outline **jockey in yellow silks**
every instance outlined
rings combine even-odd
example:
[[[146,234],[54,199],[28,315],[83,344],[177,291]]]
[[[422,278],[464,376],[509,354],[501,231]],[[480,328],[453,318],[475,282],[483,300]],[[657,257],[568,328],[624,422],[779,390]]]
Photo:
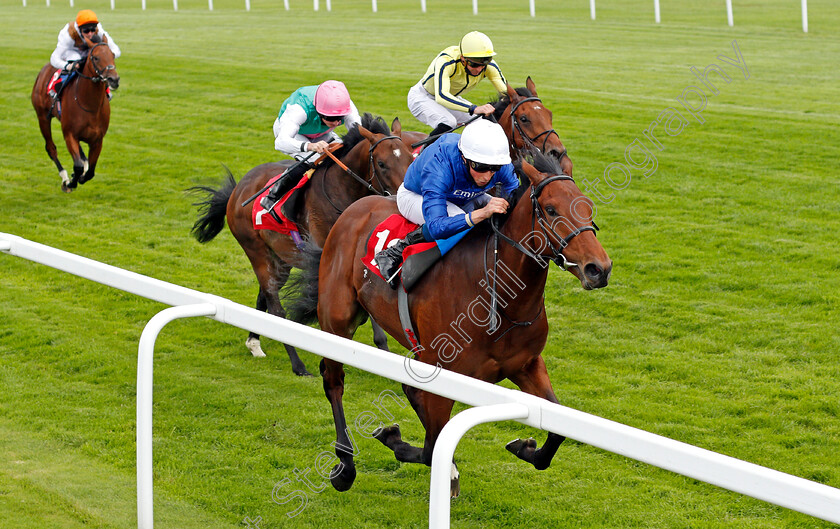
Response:
[[[507,90],[506,81],[498,65],[493,59],[496,54],[489,38],[481,32],[473,31],[464,36],[459,45],[446,48],[436,56],[419,82],[411,88],[407,96],[408,108],[417,119],[434,128],[431,135],[439,134],[450,131],[476,114],[490,115],[495,111],[491,104],[475,105],[464,97],[469,92],[483,79],[489,79],[499,94],[505,94]]]

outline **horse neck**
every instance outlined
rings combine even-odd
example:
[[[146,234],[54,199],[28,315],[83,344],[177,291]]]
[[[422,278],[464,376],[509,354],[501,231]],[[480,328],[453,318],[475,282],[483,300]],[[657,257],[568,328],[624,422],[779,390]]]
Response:
[[[540,302],[544,294],[548,272],[548,258],[541,263],[533,259],[503,240],[498,240],[498,247],[499,262],[505,265],[511,275],[519,279],[520,284],[526,285],[516,296],[516,303],[512,303],[504,310],[508,315],[515,318],[518,312],[523,312],[520,317],[524,318],[533,315],[535,303]],[[526,193],[517,203],[506,222],[500,229],[501,233],[520,244],[530,248],[528,244],[528,234],[538,227],[532,225],[533,213],[530,201]],[[488,261],[488,266],[492,267],[492,263]],[[503,275],[497,274],[501,279]]]
[[[333,212],[336,220],[340,212],[335,212],[335,207],[339,207],[342,211],[355,201],[371,193],[366,188],[337,164],[333,163],[317,176],[320,181],[320,185],[328,196],[333,205],[325,200],[327,206]],[[368,142],[363,139],[339,160],[363,179],[367,179],[368,174],[367,151]]]
[[[98,77],[93,67],[90,57],[87,58],[85,66],[82,71],[83,76],[77,76],[76,80],[75,95],[77,101],[81,103],[83,107],[89,110],[96,111],[101,107],[103,98],[105,97],[105,92],[107,83],[102,81],[98,82],[94,82],[92,78]]]

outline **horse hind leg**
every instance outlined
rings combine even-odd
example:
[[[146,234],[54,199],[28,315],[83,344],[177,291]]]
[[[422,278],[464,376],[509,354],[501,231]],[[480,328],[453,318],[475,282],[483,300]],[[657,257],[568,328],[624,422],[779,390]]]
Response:
[[[265,294],[266,309],[268,313],[286,319],[286,312],[281,303],[279,297],[278,292],[287,281],[291,268],[284,264],[280,268],[273,279],[266,281],[260,280],[261,289]],[[287,354],[290,360],[293,372],[299,376],[313,376],[308,370],[302,360],[301,360],[295,347],[284,343]]]
[[[351,489],[356,477],[356,471],[354,461],[357,449],[350,436],[343,406],[344,380],[345,375],[342,364],[329,359],[323,358],[320,364],[320,371],[322,376],[324,392],[331,406],[336,432],[336,440],[332,445],[335,449],[335,453],[339,460],[330,473],[330,479],[332,486],[338,491],[343,492]]]
[[[371,318],[371,325],[373,332],[373,340],[376,347],[386,352],[390,352],[388,344],[386,332],[382,328],[376,321]]]
[[[60,177],[62,181],[62,191],[70,192],[73,190],[66,187],[70,180],[68,173],[62,166],[57,155],[57,149],[52,137],[51,122],[52,119],[48,113],[38,112],[39,127],[45,142],[45,149],[49,157],[53,162],[57,168]]]
[[[261,347],[260,337],[256,332],[251,331],[246,342],[246,346],[254,357],[264,357],[266,356]],[[266,295],[264,290],[260,288],[256,304],[256,310],[263,312],[266,312],[267,308]]]

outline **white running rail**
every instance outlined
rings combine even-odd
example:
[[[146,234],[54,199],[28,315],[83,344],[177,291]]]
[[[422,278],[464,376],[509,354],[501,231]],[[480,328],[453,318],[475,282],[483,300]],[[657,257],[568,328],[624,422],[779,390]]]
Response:
[[[511,419],[686,476],[835,523],[840,523],[840,490],[706,450],[565,407],[521,392],[482,382],[444,369],[428,382],[420,385],[422,389],[475,407],[457,414],[444,428],[437,442],[431,470],[429,528],[445,529],[450,527],[449,479],[452,456],[459,440],[470,427],[481,423]],[[168,322],[179,318],[204,316],[295,346],[398,382],[419,386],[414,376],[432,375],[432,367],[409,359],[414,375],[409,375],[404,357],[281,319],[217,296],[210,295],[134,273],[0,232],[0,251],[39,263],[156,301],[171,305],[149,321],[141,336],[138,355],[137,424],[138,528],[153,529],[152,476],[152,361],[155,338]]]

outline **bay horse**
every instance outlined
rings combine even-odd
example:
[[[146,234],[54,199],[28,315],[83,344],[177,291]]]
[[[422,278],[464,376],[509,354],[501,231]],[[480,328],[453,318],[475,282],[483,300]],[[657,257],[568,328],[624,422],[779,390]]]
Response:
[[[362,126],[354,127],[342,138],[343,146],[333,154],[364,181],[354,179],[337,164],[327,161],[317,167],[303,193],[298,222],[300,235],[320,246],[324,243],[330,230],[342,211],[355,201],[368,194],[395,194],[403,180],[408,166],[413,159],[408,148],[399,137],[399,122],[395,130],[389,130],[383,119],[366,113],[361,119]],[[248,171],[237,185],[231,173],[219,189],[200,185],[191,190],[206,193],[207,199],[194,205],[202,206],[201,213],[191,232],[200,243],[210,242],[222,229],[226,218],[231,231],[248,257],[259,282],[259,292],[256,303],[257,309],[279,317],[287,316],[278,296],[299,256],[298,248],[291,236],[268,230],[255,230],[252,220],[252,204],[242,205],[244,201],[263,188],[271,178],[283,172],[294,161],[286,160],[279,162],[262,164]],[[300,376],[311,376],[292,345],[284,344],[292,365],[293,372]],[[254,356],[264,358],[259,336],[251,331],[245,344]],[[374,343],[387,351],[387,339],[382,330],[374,325]]]
[[[571,177],[563,174],[558,159],[537,153],[533,155],[536,168],[523,160],[517,162],[518,172],[527,185],[519,188],[512,204],[500,227],[492,230],[490,221],[479,224],[424,275],[409,293],[410,315],[420,350],[415,359],[492,383],[508,378],[523,391],[557,403],[541,353],[550,332],[544,304],[549,259],[575,276],[585,290],[606,287],[613,264],[595,236],[591,201],[582,194]],[[299,321],[314,320],[315,310],[322,330],[350,339],[368,314],[402,345],[413,352],[398,315],[396,292],[368,270],[362,260],[366,253],[367,238],[381,221],[398,212],[394,199],[370,196],[353,204],[339,217],[322,250],[312,247],[306,252],[310,262],[304,266],[303,288],[290,310]],[[436,439],[450,417],[454,401],[423,391],[421,378],[418,385],[402,387],[426,431],[422,449],[403,441],[397,424],[378,430],[373,435],[394,452],[399,461],[430,465]],[[337,434],[336,454],[340,462],[331,473],[331,484],[339,491],[350,489],[356,475],[343,409],[344,373],[342,364],[324,357],[320,365],[325,392],[331,406]],[[512,441],[506,448],[538,469],[546,469],[565,437],[551,433],[540,449],[534,439]],[[492,312],[485,287],[496,283],[498,313]],[[451,487],[453,498],[460,490],[454,462]],[[494,264],[493,238],[499,236],[498,261]]]
[[[526,80],[526,87],[513,89],[509,84],[505,95],[490,103],[495,107],[494,117],[505,131],[509,141],[511,158],[515,160],[523,153],[536,150],[544,154],[556,157],[559,162],[563,174],[573,177],[573,164],[561,139],[552,124],[553,113],[541,102],[534,83],[530,76]]]
[[[57,69],[48,63],[39,72],[32,90],[31,100],[37,116],[41,133],[44,138],[46,151],[58,170],[62,183],[62,191],[69,192],[95,177],[96,165],[101,152],[103,139],[108,129],[110,120],[110,105],[106,93],[106,85],[113,90],[118,89],[120,78],[115,67],[115,57],[105,42],[94,43],[88,39],[84,39],[90,48],[84,59],[84,64],[73,79],[67,79],[60,95],[60,114],[47,92],[47,85]],[[58,158],[56,146],[52,138],[51,121],[54,117],[59,120],[65,141],[73,160],[73,175],[70,179]],[[79,143],[84,141],[90,147],[87,157]]]
[[[553,113],[544,105],[538,96],[535,84],[529,75],[526,80],[526,87],[514,88],[508,85],[506,94],[490,102],[495,108],[493,119],[501,125],[508,138],[511,157],[515,160],[524,152],[528,152],[535,149],[545,154],[557,157],[564,174],[573,176],[573,164],[562,141],[552,124]],[[415,131],[407,131],[403,130],[401,136],[406,143],[410,145],[428,138],[428,134]]]

